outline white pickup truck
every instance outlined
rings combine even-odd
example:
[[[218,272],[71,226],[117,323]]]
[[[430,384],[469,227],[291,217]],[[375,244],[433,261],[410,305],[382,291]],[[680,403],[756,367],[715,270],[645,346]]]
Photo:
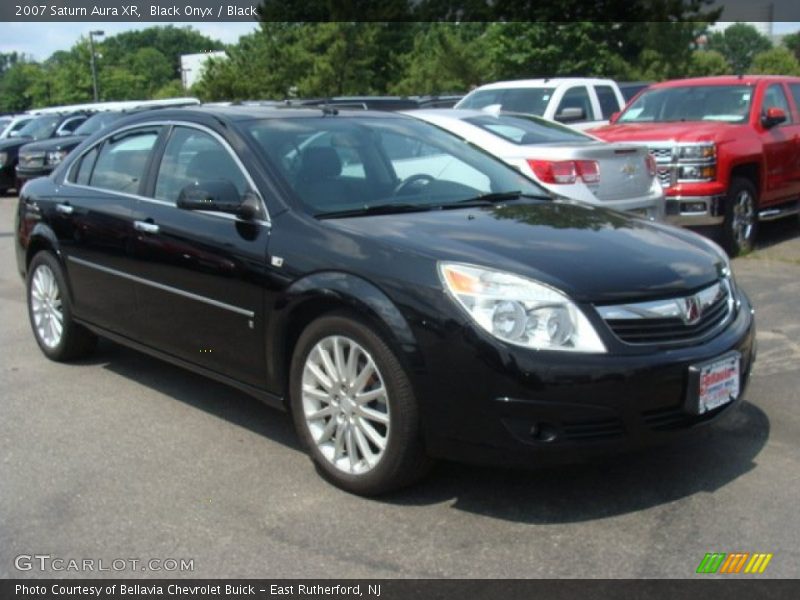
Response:
[[[607,124],[613,114],[621,110],[625,105],[624,97],[616,83],[608,79],[586,78],[544,78],[497,82],[481,86],[472,91],[459,102],[455,108],[485,109],[497,109],[505,112],[526,113],[557,121],[579,129],[586,129]]]

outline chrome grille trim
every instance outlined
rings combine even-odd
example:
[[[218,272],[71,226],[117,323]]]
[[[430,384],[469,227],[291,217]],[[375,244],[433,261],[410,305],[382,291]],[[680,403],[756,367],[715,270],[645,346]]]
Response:
[[[725,278],[689,296],[668,298],[652,301],[606,306],[596,306],[597,311],[612,331],[621,342],[633,345],[689,345],[711,337],[731,321],[734,314],[734,298],[730,281]]]

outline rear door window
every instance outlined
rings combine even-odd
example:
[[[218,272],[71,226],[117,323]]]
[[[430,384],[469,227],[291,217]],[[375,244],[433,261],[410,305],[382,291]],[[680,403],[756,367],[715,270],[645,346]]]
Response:
[[[131,194],[137,194],[144,175],[150,154],[159,134],[159,127],[124,132],[111,137],[102,146],[90,179],[91,186],[113,191]]]

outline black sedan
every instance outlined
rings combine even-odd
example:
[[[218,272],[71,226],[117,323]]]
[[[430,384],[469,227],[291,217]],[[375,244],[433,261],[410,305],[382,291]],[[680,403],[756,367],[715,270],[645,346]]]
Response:
[[[297,431],[319,471],[336,485],[360,494],[377,494],[415,481],[436,456],[480,462],[534,465],[589,456],[668,439],[731,413],[741,400],[755,356],[755,328],[751,304],[735,282],[726,256],[717,246],[694,234],[592,206],[553,199],[514,169],[429,124],[398,115],[365,111],[207,107],[146,113],[126,118],[84,141],[49,177],[29,182],[20,200],[16,226],[17,267],[26,279],[30,319],[36,340],[47,358],[64,361],[87,355],[101,335],[229,384],[292,413]]]

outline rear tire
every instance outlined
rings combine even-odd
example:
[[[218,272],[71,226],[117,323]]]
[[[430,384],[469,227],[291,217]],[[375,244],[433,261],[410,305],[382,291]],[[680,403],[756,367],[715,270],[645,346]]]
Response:
[[[30,264],[26,281],[28,312],[35,339],[42,351],[49,359],[61,362],[85,357],[92,353],[97,343],[97,337],[84,327],[74,322],[65,279],[60,263],[52,253],[43,251],[35,255]]]
[[[722,245],[731,257],[750,252],[753,248],[758,226],[758,199],[756,187],[750,180],[743,178],[733,178],[726,198],[725,215],[722,234]]]
[[[319,473],[334,485],[352,493],[368,496],[382,494],[410,484],[426,473],[432,461],[425,455],[418,407],[409,378],[395,354],[376,332],[349,313],[336,312],[313,321],[300,335],[293,354],[290,377],[290,405],[296,429]]]

